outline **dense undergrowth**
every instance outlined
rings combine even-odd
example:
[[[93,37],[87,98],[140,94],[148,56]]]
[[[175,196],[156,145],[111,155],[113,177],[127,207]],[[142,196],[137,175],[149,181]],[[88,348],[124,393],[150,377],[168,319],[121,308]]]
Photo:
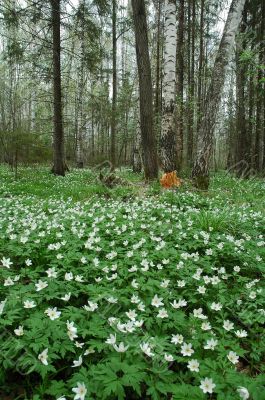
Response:
[[[73,171],[64,178],[52,176],[46,168],[20,169],[17,181],[6,167],[0,167],[0,333],[0,399],[46,400],[55,399],[172,399],[179,400],[208,398],[222,400],[250,399],[265,400],[265,354],[264,334],[265,312],[264,277],[265,266],[264,181],[256,179],[247,181],[235,179],[222,173],[213,177],[211,189],[208,193],[196,193],[187,180],[180,190],[164,191],[156,184],[147,187],[141,184],[141,178],[124,169],[119,173],[128,184],[111,190],[104,187],[96,179],[97,174],[93,170]]]

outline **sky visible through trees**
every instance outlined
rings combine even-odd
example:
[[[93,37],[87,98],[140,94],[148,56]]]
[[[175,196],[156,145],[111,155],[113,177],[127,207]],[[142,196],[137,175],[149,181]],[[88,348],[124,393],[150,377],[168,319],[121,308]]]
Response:
[[[265,197],[265,0],[0,0],[0,400],[265,400],[265,230],[264,206]]]

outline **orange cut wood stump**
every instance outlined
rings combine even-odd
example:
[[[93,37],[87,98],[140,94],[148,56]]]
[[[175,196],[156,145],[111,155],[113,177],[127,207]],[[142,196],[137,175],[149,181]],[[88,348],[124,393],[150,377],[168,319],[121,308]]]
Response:
[[[165,172],[160,180],[160,182],[161,186],[167,189],[174,187],[180,187],[180,186],[182,182],[180,178],[176,176],[176,171],[171,171],[173,172],[166,173]]]

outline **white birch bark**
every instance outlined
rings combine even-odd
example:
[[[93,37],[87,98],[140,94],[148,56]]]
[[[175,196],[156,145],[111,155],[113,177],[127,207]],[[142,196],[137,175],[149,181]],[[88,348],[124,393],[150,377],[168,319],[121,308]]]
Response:
[[[161,159],[164,171],[169,172],[173,171],[176,167],[176,137],[174,119],[176,81],[176,41],[177,37],[176,22],[176,4],[175,0],[166,0],[165,9],[165,42],[164,63],[163,86],[163,110],[162,115],[161,138]]]
[[[215,124],[225,78],[225,71],[229,61],[229,57],[232,51],[235,40],[235,36],[237,32],[242,16],[243,11],[246,0],[232,0],[227,19],[218,51],[214,66],[210,84],[207,94],[202,120],[199,131],[197,152],[192,174],[196,186],[201,189],[208,189],[209,183],[209,167],[212,154],[214,130]]]

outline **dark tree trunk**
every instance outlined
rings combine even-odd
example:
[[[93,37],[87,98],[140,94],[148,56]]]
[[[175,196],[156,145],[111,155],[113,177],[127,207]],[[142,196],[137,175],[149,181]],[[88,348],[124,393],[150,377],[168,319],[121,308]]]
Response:
[[[111,170],[114,170],[116,165],[116,124],[117,90],[117,45],[116,22],[117,17],[116,12],[117,4],[116,0],[112,0],[112,40],[113,44],[112,61],[112,104],[111,127],[111,136],[110,151],[110,155],[112,166]]]
[[[60,0],[51,0],[52,12],[52,19],[53,41],[53,78],[54,100],[54,123],[53,146],[53,166],[52,171],[55,175],[59,175],[64,176],[66,169],[65,159],[64,140],[63,124],[62,115],[62,100],[61,77],[61,62],[60,57],[61,53],[60,36]]]
[[[250,154],[251,170],[253,170],[254,162],[254,145],[253,134],[253,130],[254,104],[254,84],[253,73],[253,69],[251,66],[250,71],[249,83],[248,92],[248,97],[249,101],[248,108],[249,106],[248,113],[248,129],[250,140]]]
[[[251,169],[251,159],[250,155],[251,149],[251,140],[247,126],[246,113],[246,94],[247,68],[246,63],[242,62],[240,58],[241,54],[246,48],[246,41],[245,34],[247,23],[247,7],[245,6],[240,32],[240,34],[237,38],[236,59],[236,95],[236,130],[237,134],[236,159],[235,171],[238,177],[248,177]]]
[[[81,23],[80,30],[81,28],[80,37],[80,43],[81,41],[80,48],[81,52],[80,57],[80,66],[78,76],[79,81],[78,94],[78,102],[77,117],[78,125],[77,123],[76,142],[76,166],[81,169],[84,168],[84,139],[85,135],[86,125],[84,110],[84,97],[85,75],[84,77],[85,71],[84,65],[85,61],[85,28],[84,24],[85,18],[85,4],[84,0],[83,0],[80,6],[81,14]]]
[[[264,93],[265,89],[264,84],[261,79],[265,78],[264,73],[264,69],[262,69],[262,65],[264,65],[265,59],[264,41],[265,29],[265,6],[264,1],[261,2],[260,19],[260,26],[258,31],[258,35],[257,39],[259,51],[259,67],[257,87],[256,117],[256,129],[255,152],[255,167],[258,172],[262,172],[263,168],[263,165],[265,162],[263,158],[264,156],[264,149],[265,145],[264,140],[265,131],[264,109],[263,111],[264,101]]]
[[[209,169],[213,146],[213,138],[215,123],[225,78],[225,71],[229,61],[230,53],[233,47],[236,32],[240,23],[245,2],[245,0],[232,0],[226,23],[224,29],[220,45],[218,51],[213,70],[210,85],[207,94],[205,108],[199,132],[198,147],[195,161],[192,172],[195,186],[201,189],[207,190],[209,186]]]
[[[177,43],[176,71],[176,92],[177,96],[176,111],[176,130],[177,160],[177,170],[181,170],[183,159],[183,101],[184,79],[184,56],[183,52],[184,38],[184,24],[185,20],[184,11],[184,0],[179,0],[178,22]]]
[[[143,153],[143,164],[145,175],[145,179],[148,180],[157,179],[158,175],[157,148],[153,125],[153,112],[152,89],[151,71],[148,47],[148,43],[147,26],[145,5],[144,0],[132,0],[133,18],[135,31],[136,51],[139,81],[140,109],[141,132]]]
[[[141,137],[140,120],[140,116],[138,106],[137,108],[137,114],[136,118],[137,122],[136,131],[136,135],[134,139],[133,148],[133,172],[138,173],[140,173],[142,169],[142,158],[141,153],[142,149],[141,142]]]
[[[226,167],[229,172],[234,170],[233,169],[235,164],[235,155],[236,141],[235,128],[234,107],[234,74],[232,70],[231,75],[231,79],[229,83],[230,88],[229,92],[228,103],[229,122],[228,123],[228,132],[227,145],[228,149],[227,162]]]

